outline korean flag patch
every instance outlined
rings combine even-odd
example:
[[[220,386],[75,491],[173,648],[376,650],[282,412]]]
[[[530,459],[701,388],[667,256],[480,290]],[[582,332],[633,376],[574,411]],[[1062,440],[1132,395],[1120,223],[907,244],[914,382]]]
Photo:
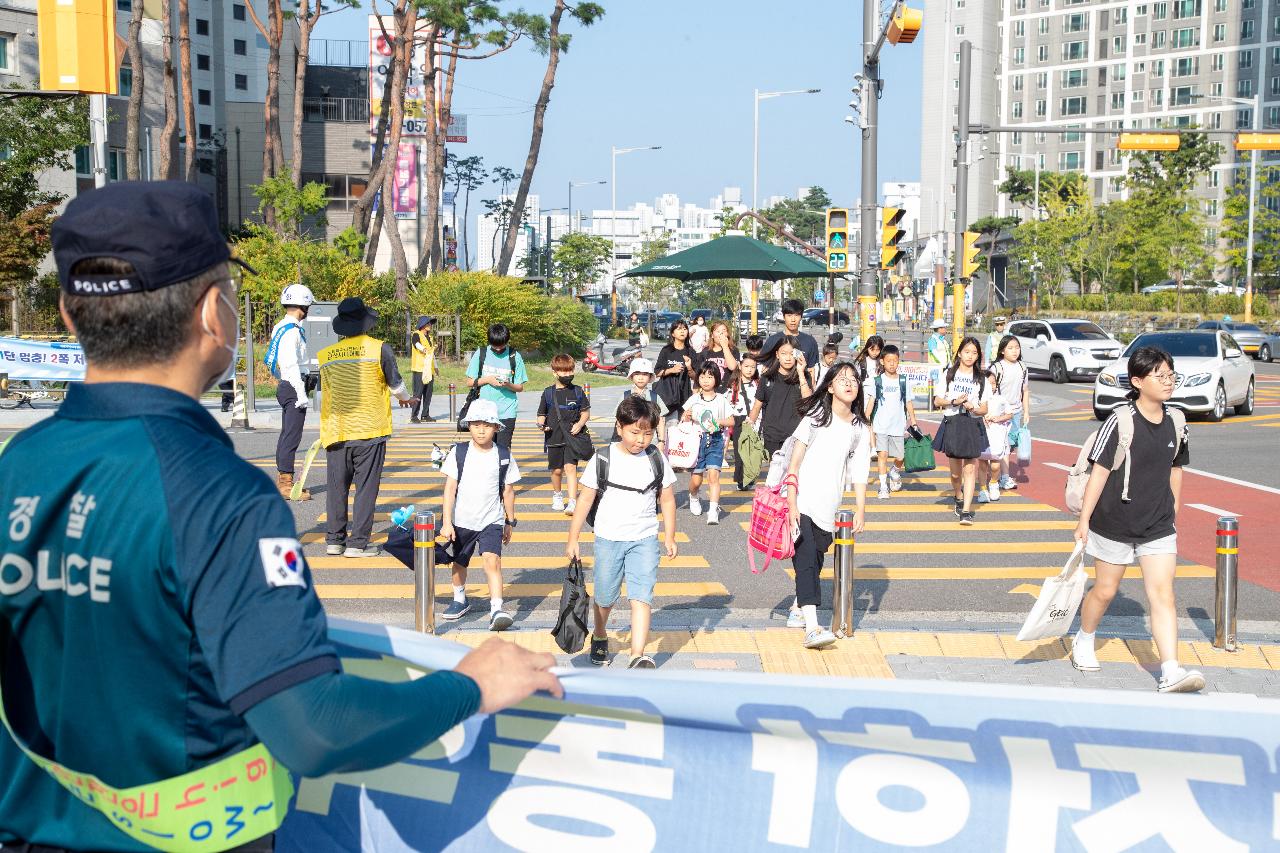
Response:
[[[263,538],[258,541],[261,561],[267,584],[271,587],[296,586],[306,588],[306,583],[303,573],[304,560],[301,546],[297,539],[290,538]]]

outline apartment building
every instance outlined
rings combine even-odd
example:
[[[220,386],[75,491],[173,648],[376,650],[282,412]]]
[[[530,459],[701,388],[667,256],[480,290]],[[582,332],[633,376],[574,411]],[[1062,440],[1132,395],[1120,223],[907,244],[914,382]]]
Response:
[[[1001,99],[994,122],[1014,126],[1021,124],[1071,128],[1146,129],[1195,126],[1216,130],[1251,129],[1254,125],[1253,98],[1258,98],[1262,128],[1280,128],[1280,2],[1276,0],[1110,0],[1004,0],[997,32],[1002,60],[998,72]],[[1130,155],[1117,150],[1114,135],[1022,132],[994,136],[989,143],[1004,165],[1058,171],[1077,171],[1086,175],[1096,203],[1120,197]],[[1199,181],[1203,210],[1211,222],[1220,218],[1233,167],[1247,166],[1248,158],[1236,156],[1228,136],[1222,136],[1223,163]],[[1005,198],[998,199],[997,213],[1017,215]]]

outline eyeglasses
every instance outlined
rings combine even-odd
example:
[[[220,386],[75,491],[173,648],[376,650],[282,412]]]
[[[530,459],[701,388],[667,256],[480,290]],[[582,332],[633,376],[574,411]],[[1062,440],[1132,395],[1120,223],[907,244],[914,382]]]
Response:
[[[846,387],[857,387],[859,383],[856,378],[839,377],[832,380],[831,385],[840,385]]]
[[[1162,373],[1152,374],[1148,377],[1166,385],[1174,385],[1182,380],[1183,375],[1179,373],[1166,372]]]

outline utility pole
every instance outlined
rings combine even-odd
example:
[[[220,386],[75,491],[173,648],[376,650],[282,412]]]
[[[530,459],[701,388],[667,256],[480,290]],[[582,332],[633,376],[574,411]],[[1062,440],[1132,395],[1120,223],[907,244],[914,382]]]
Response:
[[[878,54],[884,37],[881,31],[879,0],[864,0],[862,94],[861,189],[861,206],[860,223],[861,245],[859,271],[858,304],[860,320],[860,337],[863,342],[876,333],[875,305],[878,297],[877,272],[879,268],[877,214],[877,194],[878,102],[880,91]]]
[[[968,280],[965,276],[963,247],[967,213],[968,151],[972,46],[970,41],[962,40],[960,44],[958,107],[956,142],[956,184],[955,227],[953,275],[953,337],[954,351],[958,351],[965,327],[964,294]]]

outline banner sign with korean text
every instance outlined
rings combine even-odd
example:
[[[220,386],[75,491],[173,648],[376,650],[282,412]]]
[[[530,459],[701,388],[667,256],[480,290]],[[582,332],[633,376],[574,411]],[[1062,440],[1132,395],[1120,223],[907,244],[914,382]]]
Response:
[[[83,381],[85,372],[85,361],[82,348],[75,343],[35,341],[0,336],[0,373],[7,373],[10,380],[37,381]]]
[[[398,147],[393,182],[393,200],[392,209],[396,219],[411,219],[417,216],[419,204],[419,177],[418,169],[419,147],[411,142],[401,142]]]
[[[974,684],[801,677],[703,671],[642,672],[563,668],[564,702],[538,696],[517,708],[467,721],[403,762],[385,769],[299,780],[297,798],[275,841],[281,853],[343,851],[648,850],[898,850],[905,847],[1019,851],[1157,849],[1231,851],[1275,849],[1280,841],[1280,702],[1248,696],[1166,696],[1150,693]],[[451,668],[469,649],[440,639],[361,623],[333,620],[330,633],[350,673],[387,680],[413,679],[422,669]]]

